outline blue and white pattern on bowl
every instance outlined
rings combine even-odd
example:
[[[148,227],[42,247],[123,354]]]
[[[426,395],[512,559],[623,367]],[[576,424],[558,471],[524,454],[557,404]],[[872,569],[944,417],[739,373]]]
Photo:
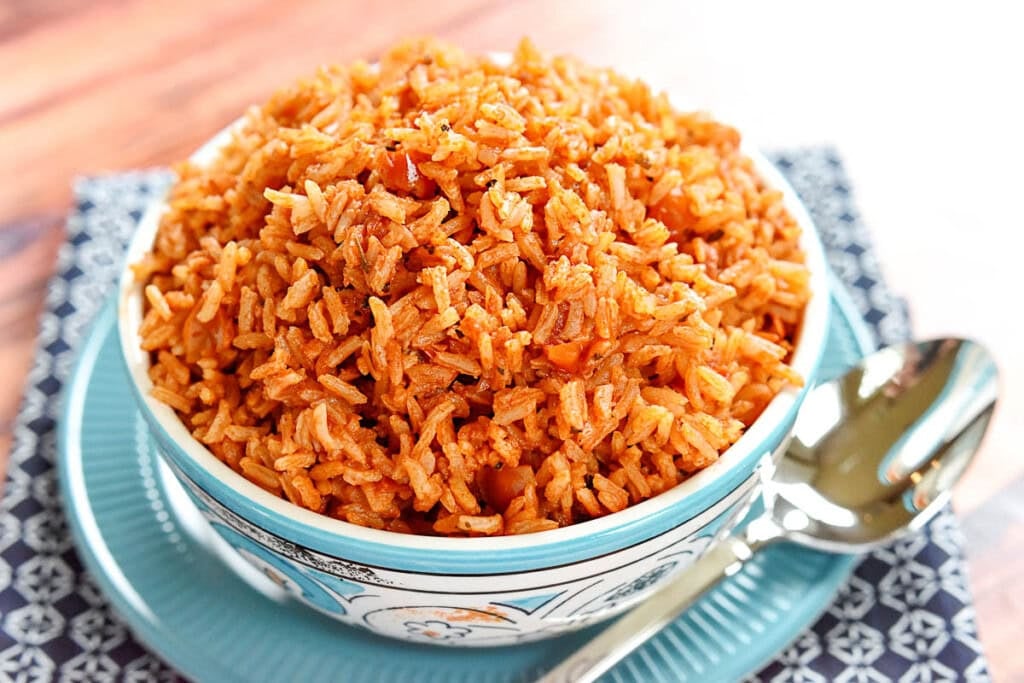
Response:
[[[222,505],[172,464],[170,468],[206,521],[231,548],[273,582],[311,608],[349,624],[365,627],[382,635],[443,645],[490,646],[530,641],[578,629],[623,612],[682,571],[741,520],[756,489],[757,475],[751,476],[708,509],[661,534],[608,554],[527,572],[473,573],[454,574],[396,570],[346,560],[304,547],[261,528]]]

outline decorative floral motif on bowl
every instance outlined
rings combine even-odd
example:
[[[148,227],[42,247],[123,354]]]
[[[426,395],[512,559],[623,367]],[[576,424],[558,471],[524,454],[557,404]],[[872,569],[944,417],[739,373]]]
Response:
[[[729,532],[742,519],[756,488],[756,475],[748,478],[712,507],[668,531],[626,548],[592,558],[528,572],[448,574],[387,569],[334,557],[284,539],[243,518],[217,501],[166,458],[175,479],[183,484],[188,497],[212,529],[243,559],[280,588],[313,609],[344,622],[384,635],[409,641],[450,646],[494,646],[534,640],[577,629],[611,617],[631,607],[693,563],[714,540]]]

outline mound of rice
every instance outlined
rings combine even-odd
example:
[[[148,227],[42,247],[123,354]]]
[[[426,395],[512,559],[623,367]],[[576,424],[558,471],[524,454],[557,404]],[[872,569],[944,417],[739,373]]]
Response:
[[[786,364],[809,293],[797,225],[739,150],[739,133],[701,114],[679,113],[642,83],[568,59],[544,57],[525,41],[507,66],[423,39],[391,49],[378,63],[326,68],[249,112],[242,128],[209,166],[182,165],[151,253],[135,267],[149,303],[140,335],[152,358],[153,396],[173,407],[198,440],[247,479],[306,508],[361,525],[400,532],[453,535],[514,534],[546,530],[615,512],[669,489],[720,457],[784,385],[802,381]]]

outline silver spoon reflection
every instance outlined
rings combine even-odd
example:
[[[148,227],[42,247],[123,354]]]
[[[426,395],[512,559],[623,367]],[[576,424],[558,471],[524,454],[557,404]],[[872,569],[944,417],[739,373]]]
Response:
[[[594,680],[672,621],[721,578],[735,573],[752,554],[772,542],[786,540],[819,550],[838,553],[862,553],[885,544],[905,533],[921,529],[948,501],[951,490],[979,448],[997,399],[997,369],[988,351],[974,342],[952,338],[888,347],[865,358],[843,376],[811,389],[800,410],[791,442],[777,466],[766,456],[761,466],[765,511],[739,534],[717,545],[673,582],[658,591],[540,679],[541,683],[586,683]]]

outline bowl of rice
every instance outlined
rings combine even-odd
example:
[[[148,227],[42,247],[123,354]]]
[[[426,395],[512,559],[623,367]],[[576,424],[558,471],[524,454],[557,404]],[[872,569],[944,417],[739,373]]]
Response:
[[[741,520],[756,491],[758,461],[780,453],[825,345],[829,300],[824,256],[810,219],[784,178],[731,128],[703,114],[680,112],[642,82],[565,57],[548,57],[524,40],[512,56],[473,56],[434,40],[416,40],[392,48],[376,63],[329,67],[280,91],[215,137],[180,167],[167,196],[147,210],[130,247],[119,293],[119,335],[128,374],[156,447],[203,516],[236,553],[306,604],[343,622],[395,638],[448,645],[503,645],[557,635],[618,614],[682,571]]]

